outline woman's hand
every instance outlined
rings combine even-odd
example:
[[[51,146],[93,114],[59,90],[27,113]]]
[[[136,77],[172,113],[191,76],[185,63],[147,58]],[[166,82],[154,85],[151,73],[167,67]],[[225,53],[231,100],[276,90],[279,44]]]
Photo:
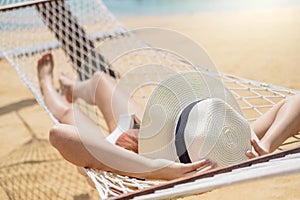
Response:
[[[253,145],[254,151],[248,151],[247,150],[246,155],[249,159],[264,155],[270,153],[266,150],[259,144],[258,143],[255,139],[251,139],[251,142],[250,140],[252,147]]]
[[[200,173],[208,171],[216,167],[216,164],[206,159],[192,163],[186,164],[173,162],[171,161],[165,160],[159,159],[161,160],[155,160],[154,162],[156,161],[158,166],[161,165],[161,168],[152,172],[148,173],[146,178],[149,179],[153,179],[170,180],[186,176],[189,176],[198,173]]]
[[[116,142],[116,146],[117,145],[126,149],[132,151],[136,153],[138,153],[138,138],[139,130],[137,129],[131,129],[125,132],[120,135]]]

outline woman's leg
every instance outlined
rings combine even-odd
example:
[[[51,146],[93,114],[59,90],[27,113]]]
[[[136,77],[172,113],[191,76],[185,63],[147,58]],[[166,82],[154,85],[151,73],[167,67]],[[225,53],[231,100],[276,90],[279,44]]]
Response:
[[[37,68],[38,70],[38,77],[41,91],[44,97],[45,104],[46,104],[48,108],[59,121],[63,123],[70,124],[74,124],[74,119],[73,117],[71,105],[67,102],[58,94],[53,86],[53,65],[54,65],[52,56],[49,52],[48,54],[43,55],[41,59],[39,59]]]
[[[94,167],[98,169],[107,170],[109,169],[95,158],[91,155],[82,142],[83,135],[80,136],[78,127],[75,127],[75,110],[77,110],[76,115],[84,125],[80,125],[80,123],[76,123],[79,127],[84,127],[79,129],[89,130],[95,129],[91,132],[102,132],[97,125],[96,125],[77,109],[72,107],[68,102],[57,93],[53,85],[53,70],[54,64],[52,56],[49,52],[48,54],[43,55],[41,59],[39,59],[37,68],[38,70],[38,77],[41,91],[44,96],[44,101],[48,108],[53,114],[62,124],[59,124],[52,127],[49,134],[49,139],[51,143],[61,154],[65,159],[69,161],[78,166],[85,167]],[[98,134],[96,139],[101,145],[101,140],[105,139],[102,134]],[[88,140],[86,140],[86,144],[89,144]],[[85,132],[87,131],[80,131]]]
[[[64,124],[60,124],[58,125],[54,125],[51,129],[49,133],[49,139],[51,143],[61,154],[65,159],[79,167],[94,167],[96,166],[91,166],[91,163],[95,163],[99,162],[92,156],[83,144],[79,135],[78,130],[75,126]],[[100,162],[98,168],[102,168],[103,167]]]
[[[68,125],[60,124],[52,127],[50,134],[50,142],[61,154],[66,160],[80,167],[87,167],[102,170],[134,177],[159,180],[168,180],[185,176],[190,176],[197,173],[207,171],[215,167],[216,165],[207,160],[203,160],[188,164],[176,163],[172,161],[161,159],[149,159],[113,145],[102,138],[95,138],[92,140],[86,141],[81,134],[78,127]],[[81,125],[86,127],[80,127],[85,129],[84,134],[93,134],[99,129],[96,125],[92,123],[83,115],[81,115],[82,123]]]
[[[53,67],[54,63],[51,54],[45,54],[38,62],[38,74],[41,90],[44,96],[44,100],[48,108],[61,123],[75,125],[75,121],[74,108],[63,98],[58,94],[53,86],[52,75]],[[101,96],[97,99],[100,99],[100,104],[98,100],[99,106],[108,120],[113,117],[111,110],[104,107],[108,105],[106,105],[104,97],[109,99],[106,101],[111,101],[112,96],[110,87],[112,87],[115,85],[114,80],[104,75],[107,78],[99,79],[102,81],[97,81],[99,75],[103,76],[102,72],[97,74],[92,79],[79,83],[78,86],[83,88],[75,88],[80,89],[76,94],[84,95],[83,97],[88,101],[88,97],[93,97],[88,93],[82,93],[89,90],[89,86],[96,88],[94,85],[97,85],[97,83],[93,84],[90,82],[94,81],[101,82],[97,90],[101,90],[103,93],[103,97]],[[130,134],[133,130],[125,132],[122,136],[118,141],[117,145],[128,149],[128,147],[134,147],[133,151],[137,152],[137,134]],[[65,81],[69,81],[71,85],[75,82],[67,78]],[[84,113],[79,113],[82,115]],[[67,94],[71,92],[67,92]]]
[[[117,81],[111,77],[107,74],[99,71],[100,72],[95,73],[92,78],[85,81],[80,82],[76,82],[70,79],[62,73],[60,76],[60,82],[64,89],[65,88],[68,101],[72,101],[74,99],[81,98],[85,100],[89,104],[97,105],[102,113],[107,124],[110,132],[116,128],[117,124],[117,120],[119,114],[134,114],[141,117],[143,111],[141,106],[134,101],[130,99],[130,96],[117,86]]]
[[[286,139],[298,133],[300,129],[300,95],[294,95],[296,96],[289,97],[285,100],[282,101],[276,105],[268,112],[253,124],[253,128],[258,134],[259,139],[260,137],[260,142],[254,141],[253,139],[252,144],[259,156],[266,153],[272,152],[278,148]]]
[[[161,159],[152,160],[123,149],[106,141],[104,136],[99,129],[99,127],[95,124],[75,107],[73,108],[59,96],[53,86],[52,81],[53,60],[51,54],[46,54],[38,61],[38,76],[42,92],[44,95],[46,105],[58,120],[66,124],[62,124],[56,125],[51,129],[49,138],[51,143],[61,154],[65,159],[78,166],[85,167],[89,167],[93,168],[131,176],[135,176],[140,178],[159,179],[172,179],[195,173],[197,169],[207,170],[211,169],[214,165],[206,160],[201,161],[189,164],[183,164]],[[78,119],[78,123],[76,123],[76,127],[68,124],[74,124],[74,115]]]

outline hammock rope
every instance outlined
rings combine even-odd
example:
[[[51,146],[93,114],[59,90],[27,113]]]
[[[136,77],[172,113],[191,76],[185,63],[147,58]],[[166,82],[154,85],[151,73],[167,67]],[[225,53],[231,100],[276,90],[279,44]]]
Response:
[[[66,71],[81,80],[87,79],[96,71],[100,70],[104,71],[117,79],[122,77],[125,85],[131,88],[144,82],[152,82],[156,83],[170,75],[170,70],[177,72],[195,70],[206,71],[215,74],[214,70],[191,64],[179,56],[167,51],[152,47],[133,33],[128,31],[107,9],[101,0],[78,1],[74,0],[48,0],[26,1],[20,3],[16,0],[14,4],[0,7],[0,22],[1,52],[16,70],[21,79],[34,95],[37,101],[48,113],[54,123],[58,123],[43,101],[43,97],[40,92],[37,77],[36,64],[41,55],[50,50],[55,58],[54,78],[58,87],[57,78],[58,71]],[[289,96],[300,93],[298,91],[249,80],[222,73],[216,74],[232,92],[235,96],[249,122],[254,121],[276,103]],[[161,183],[150,181],[144,181],[114,174],[90,169],[86,169],[87,174],[93,181],[102,199],[113,197],[117,198],[121,195],[155,186]],[[75,104],[106,132],[107,132],[103,117],[97,108],[89,105],[79,99]],[[133,97],[137,101],[144,104],[156,84],[148,84],[138,88]],[[299,145],[299,134],[287,140],[279,149],[286,149]],[[1,185],[6,191],[11,191],[11,184]]]

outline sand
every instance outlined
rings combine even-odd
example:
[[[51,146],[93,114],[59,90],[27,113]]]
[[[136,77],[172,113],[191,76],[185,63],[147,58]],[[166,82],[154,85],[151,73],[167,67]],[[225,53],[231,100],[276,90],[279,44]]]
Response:
[[[146,17],[135,19],[121,19],[123,23],[130,28],[155,27],[172,29],[186,35],[205,48],[220,71],[251,79],[270,83],[300,90],[300,83],[298,79],[300,72],[300,9],[292,8],[280,9],[236,12],[203,13],[197,14],[157,17]],[[46,114],[34,101],[32,94],[23,86],[16,73],[6,60],[1,59],[0,64],[2,71],[0,75],[0,122],[0,159],[3,158],[30,138],[33,132],[43,138],[47,138],[47,134],[52,122]],[[255,181],[222,188],[200,195],[183,198],[185,199],[273,199],[300,199],[300,194],[297,192],[300,186],[300,174],[279,177]],[[1,199],[6,199],[6,194],[0,190]]]

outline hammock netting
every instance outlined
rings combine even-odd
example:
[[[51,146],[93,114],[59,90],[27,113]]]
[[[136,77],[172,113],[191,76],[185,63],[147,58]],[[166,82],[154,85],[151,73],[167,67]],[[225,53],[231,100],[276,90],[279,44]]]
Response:
[[[191,63],[176,53],[151,46],[151,42],[139,37],[133,32],[128,31],[108,10],[101,0],[77,1],[78,0],[54,1],[43,0],[39,1],[1,1],[0,23],[1,53],[13,66],[24,83],[33,93],[37,101],[46,111],[54,122],[58,122],[45,105],[39,87],[36,64],[41,55],[50,51],[53,55],[55,64],[54,71],[55,86],[59,88],[57,77],[58,71],[63,71],[80,80],[84,80],[90,77],[95,71],[102,70],[117,79],[122,78],[123,84],[131,88],[139,88],[134,91],[133,98],[140,103],[144,104],[157,83],[170,75],[170,71],[177,72],[196,70],[206,71],[220,78],[228,88],[232,91],[241,107],[246,118],[252,122],[278,102],[287,97],[300,92],[295,90],[279,87],[218,72],[211,68],[206,68],[198,63]],[[0,165],[0,185],[10,199],[90,199],[97,198],[92,189],[87,186],[83,177],[78,174],[72,165],[64,161],[60,155],[50,145],[47,140],[33,135],[31,140],[2,159]],[[86,168],[86,172],[95,184],[101,198],[112,197],[160,184],[152,181],[145,181]],[[107,133],[107,128],[100,111],[81,100],[78,100],[74,103]],[[297,135],[285,141],[279,150],[299,146],[299,136]]]

